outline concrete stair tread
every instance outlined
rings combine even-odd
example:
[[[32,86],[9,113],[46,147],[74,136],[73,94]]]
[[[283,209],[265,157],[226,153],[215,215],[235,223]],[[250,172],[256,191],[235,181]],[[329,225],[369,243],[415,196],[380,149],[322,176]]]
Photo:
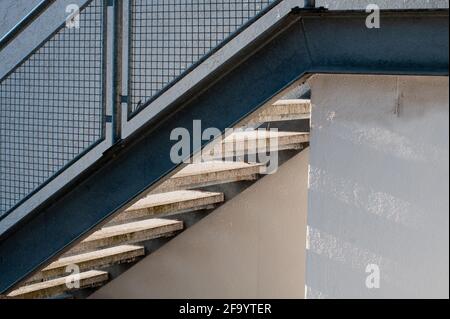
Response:
[[[220,197],[218,198],[223,198],[223,193],[201,191],[191,190],[180,190],[176,191],[150,195],[142,199],[126,210],[129,211],[137,210],[145,208],[161,206],[175,203],[180,202],[184,202],[202,199],[213,198]]]
[[[164,219],[148,219],[140,221],[132,222],[111,226],[107,226],[95,232],[81,242],[66,253],[63,257],[67,257],[100,249],[101,248],[111,247],[119,245],[132,244],[138,243],[153,239],[172,236],[173,235],[184,228],[183,222],[181,221]]]
[[[72,283],[76,280],[79,280],[80,285],[80,289],[92,286],[98,285],[108,280],[108,273],[103,271],[91,270],[92,271],[83,272],[76,275],[71,275],[29,285],[23,286],[18,289],[11,292],[8,296],[11,297],[36,298],[46,298],[57,295],[69,290],[66,284],[68,282]]]
[[[182,225],[182,222],[178,221],[163,219],[150,219],[146,220],[134,222],[113,226],[105,227],[94,233],[83,241],[84,242],[94,241],[100,239],[123,235],[137,232],[147,230],[157,229],[162,227],[173,226],[177,226]]]
[[[263,168],[263,165],[259,164],[251,164],[243,162],[223,161],[207,161],[187,165],[186,167],[160,185],[160,186],[151,192],[153,194],[185,189],[192,189],[204,187],[212,185],[217,185],[227,183],[243,181],[253,181],[257,179]]]
[[[296,106],[301,105],[306,107],[309,108],[311,103],[309,99],[281,99],[272,104],[276,106],[283,105],[292,105]]]
[[[148,218],[158,216],[166,216],[207,209],[212,209],[218,204],[224,201],[224,193],[189,190],[180,190],[169,192],[152,194],[140,200],[113,219],[109,224],[115,224],[122,223],[128,220],[134,220],[142,218]]]
[[[309,142],[309,132],[294,132],[274,131],[262,129],[257,130],[247,130],[233,133],[228,136],[220,143],[220,141],[210,145],[210,146],[203,151],[203,154],[208,154],[214,159],[228,159],[251,154],[264,153],[268,151],[274,152],[288,150],[298,150],[302,148],[304,144]]]
[[[287,132],[281,131],[259,130],[252,130],[250,131],[236,132],[230,135],[223,140],[223,143],[238,141],[250,140],[269,139],[295,137],[299,138],[307,142],[309,138],[309,132]]]
[[[208,161],[210,162],[195,163],[189,165],[173,176],[173,178],[177,178],[198,175],[211,173],[231,171],[232,170],[239,170],[246,169],[259,168],[262,164],[253,163],[251,164],[243,162],[223,161]]]
[[[95,265],[97,267],[114,262],[119,262],[123,260],[127,260],[145,255],[145,251],[144,247],[129,245],[121,245],[113,247],[77,255],[66,257],[61,258],[43,269],[43,272],[50,271],[66,267],[74,264],[80,266],[80,268],[83,268],[83,264],[94,261],[97,261]],[[111,261],[113,257],[115,261]]]
[[[304,99],[286,99],[284,100],[279,100],[271,105],[264,107],[254,115],[249,118],[246,122],[250,124],[255,123],[260,123],[282,121],[305,119],[309,119],[311,115],[311,104],[310,100]]]
[[[274,113],[280,115],[299,114],[303,114],[309,117],[311,113],[311,101],[308,99],[281,99],[272,104],[272,108],[271,113]],[[261,112],[264,113],[265,109]]]

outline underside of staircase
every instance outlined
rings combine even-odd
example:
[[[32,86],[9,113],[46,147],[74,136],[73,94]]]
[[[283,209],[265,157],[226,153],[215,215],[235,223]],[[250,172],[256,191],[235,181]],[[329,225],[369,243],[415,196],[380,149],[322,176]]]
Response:
[[[264,107],[240,123],[236,128],[242,129],[229,135],[218,138],[205,147],[202,154],[208,154],[208,160],[202,160],[199,154],[194,156],[192,162],[167,179],[149,193],[126,209],[113,217],[105,224],[74,245],[60,257],[28,278],[26,282],[9,293],[7,297],[16,298],[85,298],[99,287],[114,279],[145,256],[156,250],[169,240],[207,215],[223,203],[229,200],[266,174],[276,174],[276,170],[267,171],[268,165],[259,161],[259,154],[276,153],[278,166],[282,164],[307,146],[309,142],[309,124],[311,109],[310,101],[306,99],[282,99],[271,105]]]

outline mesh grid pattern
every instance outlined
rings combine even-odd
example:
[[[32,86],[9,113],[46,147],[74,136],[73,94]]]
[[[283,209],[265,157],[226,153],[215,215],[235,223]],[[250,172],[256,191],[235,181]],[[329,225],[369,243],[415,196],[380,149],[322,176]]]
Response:
[[[144,104],[227,38],[275,0],[134,0],[131,5],[130,42],[130,60],[129,115],[134,115],[141,109]]]
[[[80,28],[61,28],[0,82],[0,217],[84,152],[95,143],[101,140],[104,134],[103,79],[103,0],[93,0],[80,14]]]

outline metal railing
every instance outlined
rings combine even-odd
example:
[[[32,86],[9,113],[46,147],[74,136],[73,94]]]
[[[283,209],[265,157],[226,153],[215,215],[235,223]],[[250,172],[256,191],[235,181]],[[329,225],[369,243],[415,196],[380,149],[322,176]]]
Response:
[[[103,51],[105,39],[103,30],[105,13],[104,0],[90,0],[80,11],[79,26],[67,27],[65,22],[30,54],[0,80],[0,217],[5,214],[50,180],[104,138],[105,117],[104,80],[104,56]]]
[[[127,94],[128,119],[135,116],[161,94],[231,39],[254,20],[282,0],[89,0],[81,7],[78,21],[79,26],[68,28],[65,22],[0,80],[0,221],[67,169],[105,140],[106,128],[111,121],[113,133],[112,143],[121,138],[121,109],[117,104],[123,103],[123,96]],[[2,47],[7,46],[49,7],[53,0],[47,0],[42,3],[2,39]],[[121,36],[123,25],[128,25],[128,47],[124,48]],[[113,10],[114,27],[108,26],[111,6]],[[126,78],[122,79],[121,69],[126,65]],[[123,80],[127,82],[127,93],[122,90]],[[129,10],[122,10],[126,5]]]
[[[129,118],[137,114],[170,86],[234,34],[271,5],[279,1],[271,0],[160,0],[156,1],[146,0],[130,1],[129,18],[129,49],[128,56],[129,60],[128,105]]]

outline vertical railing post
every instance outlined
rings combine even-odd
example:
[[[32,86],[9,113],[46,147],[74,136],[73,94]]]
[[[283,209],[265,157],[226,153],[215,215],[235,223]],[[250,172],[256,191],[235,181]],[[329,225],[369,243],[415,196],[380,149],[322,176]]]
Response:
[[[121,140],[122,117],[121,113],[122,95],[122,74],[123,52],[122,39],[123,41],[123,1],[119,0],[109,0],[112,2],[114,14],[113,33],[113,62],[112,71],[113,81],[112,79],[113,87],[113,95],[112,118],[112,135],[113,133],[112,142],[114,144]]]
[[[315,8],[316,6],[316,1],[314,0],[305,0],[305,2],[304,7],[307,8]]]

